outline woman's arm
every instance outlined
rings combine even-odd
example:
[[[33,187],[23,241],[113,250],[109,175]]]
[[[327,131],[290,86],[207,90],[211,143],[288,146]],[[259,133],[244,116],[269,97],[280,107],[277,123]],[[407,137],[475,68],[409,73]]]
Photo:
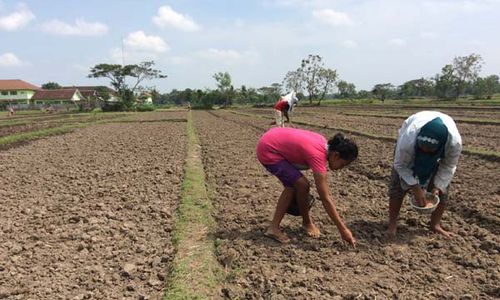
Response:
[[[326,211],[331,219],[337,227],[340,233],[341,237],[355,247],[356,241],[351,232],[346,226],[337,211],[335,204],[335,202],[331,196],[329,191],[326,174],[316,173],[313,174],[314,178],[316,187],[321,200]]]
[[[458,163],[462,148],[461,143],[455,142],[447,146],[444,158],[439,162],[439,166],[433,182],[435,187],[441,191],[439,192],[445,192],[453,177]]]

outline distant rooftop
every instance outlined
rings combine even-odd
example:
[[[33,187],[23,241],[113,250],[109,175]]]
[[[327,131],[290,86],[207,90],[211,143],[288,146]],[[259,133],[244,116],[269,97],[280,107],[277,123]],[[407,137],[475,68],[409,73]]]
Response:
[[[41,89],[36,91],[31,100],[49,100],[47,99],[54,100],[71,100],[73,96],[77,91],[78,90],[74,88],[72,89],[61,89],[43,90]]]
[[[19,79],[3,80],[0,79],[0,91],[5,90],[37,90],[41,88],[39,87]]]

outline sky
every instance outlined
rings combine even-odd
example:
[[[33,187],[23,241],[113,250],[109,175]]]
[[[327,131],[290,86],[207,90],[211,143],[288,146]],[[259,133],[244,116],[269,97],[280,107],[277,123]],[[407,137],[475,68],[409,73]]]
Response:
[[[500,74],[500,41],[498,37],[500,0],[224,0],[180,0],[176,1],[156,0],[32,0],[22,1],[0,0],[0,79],[22,79],[38,86],[50,81],[65,85],[107,85],[110,80],[87,78],[90,68],[98,63],[131,64],[152,59],[167,78],[145,82],[144,85],[166,93],[172,90],[215,88],[216,83],[212,76],[218,72],[229,72],[235,87],[245,86],[257,88],[282,82],[287,72],[298,68],[302,59],[311,54],[322,56],[325,67],[338,70],[339,79],[354,83],[358,89],[370,89],[377,83],[390,83],[397,85],[416,78],[436,76],[443,66],[452,62],[454,57],[476,53],[481,55],[484,61],[481,75]]]

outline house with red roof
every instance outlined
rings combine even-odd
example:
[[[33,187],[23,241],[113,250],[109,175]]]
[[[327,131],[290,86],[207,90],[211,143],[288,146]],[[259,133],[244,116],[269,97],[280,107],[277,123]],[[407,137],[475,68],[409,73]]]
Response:
[[[0,78],[0,104],[11,104],[9,105],[23,104],[28,105],[35,92],[41,88],[25,81],[17,79],[1,80]]]
[[[31,99],[31,104],[36,106],[41,105],[47,106],[71,104],[76,104],[85,99],[78,89],[75,88],[71,89],[63,89],[37,90]]]

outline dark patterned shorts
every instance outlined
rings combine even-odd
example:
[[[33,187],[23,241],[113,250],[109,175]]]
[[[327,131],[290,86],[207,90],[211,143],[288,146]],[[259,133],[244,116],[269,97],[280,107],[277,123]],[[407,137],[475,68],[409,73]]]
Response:
[[[391,176],[391,180],[389,186],[388,195],[390,200],[403,201],[404,197],[411,187],[403,180],[400,177],[396,170],[392,168]],[[447,190],[443,191],[443,195],[440,195],[440,201],[444,203],[448,203],[448,192],[449,186]],[[431,191],[434,185],[433,184],[434,174],[431,178],[429,186],[428,185],[427,191]]]

